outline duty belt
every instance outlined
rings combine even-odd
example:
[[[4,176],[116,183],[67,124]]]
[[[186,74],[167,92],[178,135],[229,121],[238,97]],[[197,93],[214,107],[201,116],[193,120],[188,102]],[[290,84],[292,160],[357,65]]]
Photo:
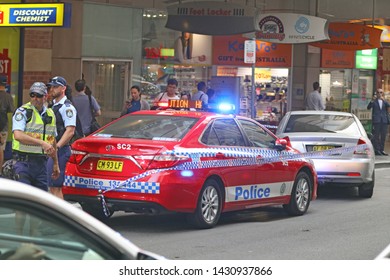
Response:
[[[46,160],[47,158],[47,156],[43,154],[30,154],[26,153],[14,152],[13,155],[13,159],[15,159],[17,161],[27,161],[42,160]]]

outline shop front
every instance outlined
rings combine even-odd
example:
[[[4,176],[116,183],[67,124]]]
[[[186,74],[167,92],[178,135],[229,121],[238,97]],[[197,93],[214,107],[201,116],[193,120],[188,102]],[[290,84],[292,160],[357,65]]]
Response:
[[[350,112],[354,113],[361,121],[367,132],[371,132],[371,110],[367,110],[367,105],[375,91],[375,70],[377,66],[377,50],[349,51],[331,50],[321,49],[321,65],[320,78],[321,94],[327,110]]]
[[[216,99],[232,102],[236,108],[236,113],[242,115],[250,117],[254,115],[257,120],[263,123],[276,126],[286,111],[287,105],[287,95],[289,68],[291,64],[291,44],[279,44],[256,41],[256,63],[248,64],[244,62],[244,43],[247,39],[241,35],[221,36],[213,36],[194,34],[187,34],[163,28],[164,17],[144,16],[143,40],[143,66],[140,81],[144,97],[150,101],[160,92],[164,90],[168,79],[176,78],[179,84],[178,91],[183,92],[195,93],[198,82],[203,81],[207,83],[208,87],[214,90]],[[252,101],[252,90],[255,90],[255,100]],[[187,43],[182,37],[188,36]],[[157,11],[145,11],[151,13]]]

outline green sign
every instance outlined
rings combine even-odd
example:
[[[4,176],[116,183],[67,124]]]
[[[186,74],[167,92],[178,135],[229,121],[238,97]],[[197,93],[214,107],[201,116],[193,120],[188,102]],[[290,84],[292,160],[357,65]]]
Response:
[[[368,49],[366,50],[362,50],[356,51],[356,68],[361,69],[377,69],[377,49]]]

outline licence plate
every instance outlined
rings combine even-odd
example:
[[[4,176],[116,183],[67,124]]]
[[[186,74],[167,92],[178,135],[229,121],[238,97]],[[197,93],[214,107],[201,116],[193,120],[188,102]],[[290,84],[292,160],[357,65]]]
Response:
[[[323,145],[319,145],[317,146],[313,146],[313,151],[323,151],[327,150],[332,149],[335,147],[333,146]]]
[[[123,161],[119,161],[103,160],[99,160],[97,164],[97,170],[104,171],[122,172],[123,165]]]

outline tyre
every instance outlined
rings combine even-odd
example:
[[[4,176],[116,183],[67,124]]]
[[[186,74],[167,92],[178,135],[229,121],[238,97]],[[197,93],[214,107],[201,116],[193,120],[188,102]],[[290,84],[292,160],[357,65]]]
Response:
[[[190,223],[201,229],[206,229],[214,227],[217,223],[219,219],[221,214],[222,204],[222,199],[221,190],[219,185],[216,180],[212,179],[208,179],[203,186],[199,196],[196,209],[194,213],[188,214],[188,219]]]
[[[309,177],[306,172],[301,171],[298,174],[294,182],[293,188],[292,190],[289,204],[283,205],[284,209],[291,215],[296,216],[303,215],[307,210],[309,206],[311,198],[311,193],[313,186],[312,181]]]
[[[363,184],[358,187],[358,191],[359,197],[364,198],[371,198],[373,194],[373,191],[375,183],[375,172],[374,172],[372,177],[372,181],[368,183]]]

